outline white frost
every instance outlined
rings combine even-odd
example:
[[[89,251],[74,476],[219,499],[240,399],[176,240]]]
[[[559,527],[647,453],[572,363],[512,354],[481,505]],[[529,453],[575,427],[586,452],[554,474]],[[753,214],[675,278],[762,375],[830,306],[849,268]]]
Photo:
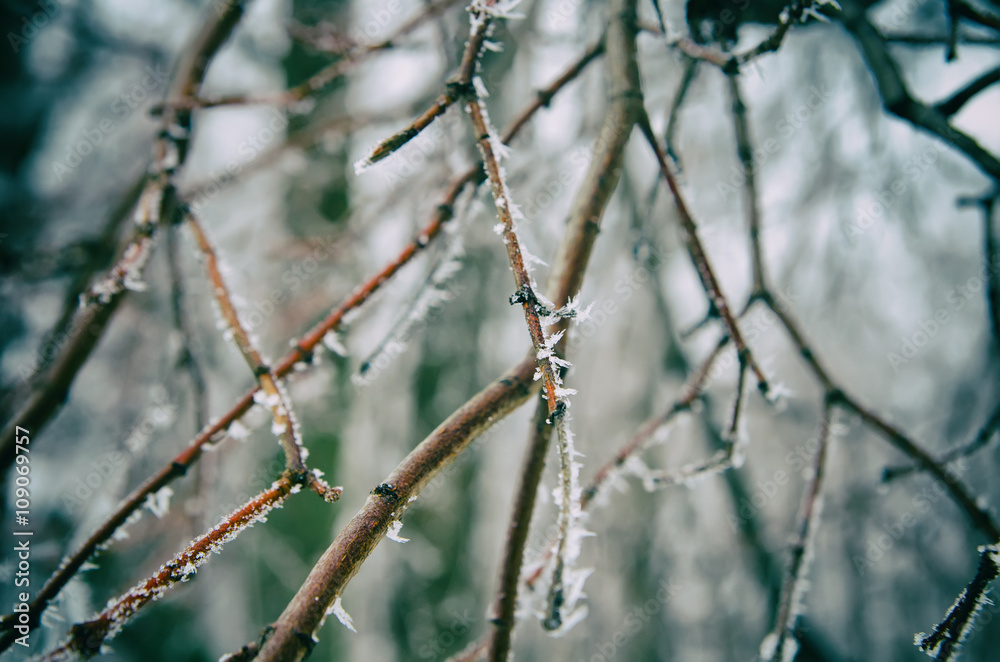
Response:
[[[408,542],[410,539],[400,536],[400,531],[402,527],[402,522],[399,520],[394,520],[390,525],[386,535],[387,538],[396,542],[403,543]]]
[[[170,498],[173,494],[173,490],[169,486],[165,486],[153,494],[148,495],[144,504],[150,511],[155,516],[160,520],[169,512]]]
[[[354,626],[352,619],[342,605],[341,596],[338,595],[326,613],[335,615],[340,622],[349,630],[356,633],[357,631]]]

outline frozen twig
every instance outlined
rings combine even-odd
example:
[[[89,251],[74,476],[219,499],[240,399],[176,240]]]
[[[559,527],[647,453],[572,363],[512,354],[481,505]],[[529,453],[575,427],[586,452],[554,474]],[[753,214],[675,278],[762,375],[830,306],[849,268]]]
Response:
[[[185,209],[185,214],[197,244],[203,256],[211,287],[220,311],[227,336],[231,338],[257,380],[260,391],[256,401],[269,409],[274,420],[273,430],[278,435],[285,454],[286,469],[295,477],[301,477],[311,489],[328,501],[333,501],[340,497],[340,489],[332,488],[315,473],[308,471],[305,462],[307,456],[287,394],[271,366],[266,362],[254,344],[240,319],[223,276],[216,252],[197,218],[189,209]]]
[[[445,113],[449,107],[457,101],[461,95],[455,86],[448,86],[447,90],[440,95],[425,112],[420,115],[404,128],[378,143],[365,158],[358,161],[354,164],[355,173],[359,175],[366,171],[376,163],[388,157],[414,139],[436,119]]]
[[[946,466],[957,460],[974,454],[986,447],[990,440],[994,438],[1000,431],[1000,404],[993,411],[986,422],[971,440],[961,445],[955,447],[941,455],[935,462],[940,465]],[[913,464],[890,467],[883,470],[883,482],[888,482],[912,473],[925,470],[923,466]]]
[[[657,158],[661,174],[666,181],[673,195],[680,220],[685,234],[686,244],[710,303],[719,314],[727,332],[734,342],[741,361],[745,361],[757,378],[758,388],[766,398],[769,394],[769,382],[750,349],[744,340],[736,319],[722,291],[714,271],[699,237],[696,224],[689,211],[677,181],[656,138],[646,114],[644,110],[638,123]]]
[[[811,560],[815,553],[815,542],[822,506],[821,492],[829,449],[835,424],[832,419],[835,413],[835,401],[827,397],[820,419],[819,445],[815,455],[811,474],[803,497],[799,518],[799,530],[789,549],[790,558],[782,588],[778,612],[774,628],[761,645],[761,656],[765,661],[778,660],[785,662],[793,662],[798,646],[795,633],[796,623],[804,608],[803,602],[808,584],[806,577]]]
[[[270,487],[228,516],[212,529],[191,543],[186,549],[164,565],[151,577],[140,583],[120,597],[109,602],[108,607],[93,619],[73,626],[68,641],[42,658],[42,661],[55,662],[73,654],[89,657],[99,653],[105,641],[115,636],[131,617],[147,604],[158,599],[175,584],[191,580],[199,567],[221,551],[223,546],[256,522],[265,520],[268,512],[282,503],[295,489],[298,484],[289,474],[284,474]]]
[[[219,418],[208,425],[174,458],[130,493],[115,510],[73,553],[68,555],[31,601],[32,625],[36,625],[46,608],[84,564],[145,501],[148,496],[180,477],[201,457],[205,447],[222,439],[228,429],[239,421],[252,407],[257,389],[253,388]],[[432,243],[440,234],[453,215],[455,203],[461,193],[470,185],[477,185],[486,179],[481,163],[477,163],[453,180],[435,209],[429,222],[395,259],[359,287],[335,308],[319,323],[293,343],[292,349],[275,368],[275,375],[280,379],[292,372],[295,366],[311,360],[314,351],[328,333],[339,328],[344,316],[363,305],[391,278]],[[550,99],[579,75],[603,50],[599,44],[592,47],[576,62],[538,95]],[[546,105],[536,100],[527,106],[504,133],[503,140],[508,143],[517,135],[531,117]],[[0,630],[5,630],[0,641],[0,647],[9,646],[13,639],[9,617],[0,620]],[[561,291],[569,291],[577,281],[565,275],[566,283]]]
[[[950,662],[957,659],[959,651],[972,632],[983,606],[990,603],[988,592],[991,585],[1000,573],[1000,544],[992,544],[979,547],[980,559],[976,575],[958,597],[946,614],[944,619],[937,625],[932,633],[928,634],[922,632],[915,635],[914,642],[917,647],[938,662]]]
[[[88,303],[78,311],[73,327],[79,330],[65,346],[44,376],[38,380],[28,400],[5,427],[0,442],[0,475],[6,475],[15,457],[15,425],[21,425],[38,435],[67,399],[71,387],[79,371],[89,358],[126,291],[126,287],[142,288],[142,268],[152,248],[153,236],[160,221],[172,221],[175,199],[171,183],[174,173],[185,163],[190,135],[190,111],[176,110],[164,114],[158,136],[154,144],[152,161],[136,211],[134,236],[117,263],[103,280],[84,297]],[[208,65],[235,28],[244,13],[246,0],[226,2],[220,10],[214,9],[179,63],[171,91],[178,96],[192,95],[200,89]],[[0,651],[8,644],[4,638],[0,643]]]

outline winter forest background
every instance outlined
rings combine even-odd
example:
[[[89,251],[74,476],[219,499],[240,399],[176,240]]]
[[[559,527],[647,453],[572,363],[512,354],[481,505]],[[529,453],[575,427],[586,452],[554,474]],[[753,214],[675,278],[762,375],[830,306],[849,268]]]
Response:
[[[988,585],[996,572],[998,532],[1000,283],[996,202],[1000,177],[1000,4],[992,0],[908,0],[819,2],[526,0],[522,2],[250,0],[4,0],[0,93],[0,326],[3,492],[0,641],[7,659],[100,653],[112,660],[300,659],[373,660],[507,659],[507,642],[518,660],[925,660],[913,637],[922,631],[934,659],[953,659],[952,641],[966,636],[962,660],[994,660],[1000,637]],[[20,576],[30,579],[31,647],[14,644]],[[29,574],[19,575],[15,530],[32,530]],[[31,504],[29,526],[14,519],[20,498]],[[498,586],[519,589],[498,601]]]

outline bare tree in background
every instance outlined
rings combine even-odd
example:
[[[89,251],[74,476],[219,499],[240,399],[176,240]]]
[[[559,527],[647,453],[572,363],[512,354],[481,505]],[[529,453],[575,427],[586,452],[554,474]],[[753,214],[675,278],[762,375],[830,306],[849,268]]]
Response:
[[[1000,568],[996,514],[1000,273],[996,210],[1000,179],[1000,6],[991,0],[593,2],[222,0],[204,4],[53,2],[5,6],[0,16],[12,56],[4,58],[3,285],[3,600],[0,646],[12,658],[228,659],[491,660],[523,659],[832,660],[990,659],[1000,642],[990,590]]]

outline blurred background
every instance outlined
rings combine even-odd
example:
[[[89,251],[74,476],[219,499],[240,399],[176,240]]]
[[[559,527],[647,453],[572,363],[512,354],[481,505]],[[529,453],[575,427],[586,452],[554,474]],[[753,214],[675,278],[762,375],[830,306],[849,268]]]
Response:
[[[765,261],[776,286],[821,359],[844,389],[938,455],[977,436],[998,405],[997,338],[991,334],[984,238],[999,222],[963,199],[996,195],[995,183],[948,145],[887,114],[856,43],[842,25],[813,20],[791,30],[779,51],[746,65],[740,78],[754,142],[772,145],[757,162]],[[345,490],[338,504],[300,493],[133,620],[106,650],[113,660],[214,660],[252,640],[278,616],[323,550],[409,450],[462,403],[524,356],[530,345],[521,311],[507,302],[514,288],[487,187],[460,196],[449,230],[349,319],[339,339],[345,348],[287,382],[313,466]],[[314,98],[288,107],[232,106],[196,111],[191,154],[179,177],[227,268],[226,277],[263,352],[274,359],[364,280],[381,270],[428,223],[449,182],[478,158],[467,120],[456,106],[395,156],[358,175],[352,164],[431,104],[458,63],[469,28],[463,3],[456,3],[394,46],[360,63]],[[175,61],[218,1],[3,0],[0,69],[0,363],[4,422],[57,353],[80,292],[114,264],[159,123],[150,110],[165,97]],[[768,372],[792,394],[777,408],[750,389],[746,406],[747,461],[739,470],[648,493],[640,479],[625,472],[592,508],[581,563],[591,568],[588,619],[558,640],[545,634],[533,617],[519,623],[513,650],[522,660],[755,660],[772,619],[817,433],[822,393],[773,316],[756,307],[742,321],[748,341]],[[165,228],[144,272],[146,288],[127,296],[56,418],[32,439],[32,587],[38,587],[134,487],[178,453],[207,420],[226,412],[254,381],[239,354],[222,337],[195,244],[184,228]],[[931,630],[975,572],[981,537],[933,479],[919,472],[884,483],[883,470],[907,460],[852,416],[838,415],[800,635],[800,661],[919,660],[913,633]],[[705,315],[706,301],[648,149],[634,139],[587,272],[582,299],[606,311],[571,330],[572,415],[586,481],[649,416],[665,410],[720,336],[717,322],[687,334]],[[343,594],[357,634],[329,619],[311,660],[445,660],[485,633],[531,412],[526,406],[490,430],[431,484],[402,520],[406,544],[384,540]],[[153,505],[66,587],[33,636],[33,654],[46,650],[278,476],[284,460],[264,411],[245,418],[246,439],[225,439]],[[421,1],[256,0],[207,73],[205,95],[268,95],[296,84],[355,47],[381,42],[430,3]],[[688,200],[730,303],[740,311],[752,285],[743,193],[727,80],[717,67],[699,66],[679,112],[674,146]],[[519,233],[529,252],[552,263],[571,202],[585,170],[607,101],[604,62],[597,59],[510,143],[509,183],[527,218]],[[607,21],[605,3],[582,0],[524,0],[522,19],[500,22],[481,71],[493,120],[501,128],[599,37]],[[956,58],[946,60],[947,4],[938,0],[886,0],[868,9],[917,98],[933,104],[999,64],[999,30],[961,21]],[[735,394],[736,360],[730,347],[714,371],[703,403],[641,457],[649,467],[672,469],[715,453]],[[669,38],[734,36],[738,52],[768,37],[780,6],[745,2],[661,3]],[[687,65],[662,35],[647,32],[638,39],[646,104],[661,139]],[[1000,153],[1000,89],[993,85],[965,105],[953,122],[993,154]],[[1000,492],[995,424],[984,450],[951,466],[993,514]],[[554,520],[554,448],[529,544],[529,560],[543,552]],[[968,645],[965,660],[995,660],[1000,631],[989,605]],[[4,613],[12,602],[14,561],[5,541],[0,554]],[[443,260],[461,263],[447,279],[430,278]],[[643,23],[659,25],[652,3],[640,2]]]

